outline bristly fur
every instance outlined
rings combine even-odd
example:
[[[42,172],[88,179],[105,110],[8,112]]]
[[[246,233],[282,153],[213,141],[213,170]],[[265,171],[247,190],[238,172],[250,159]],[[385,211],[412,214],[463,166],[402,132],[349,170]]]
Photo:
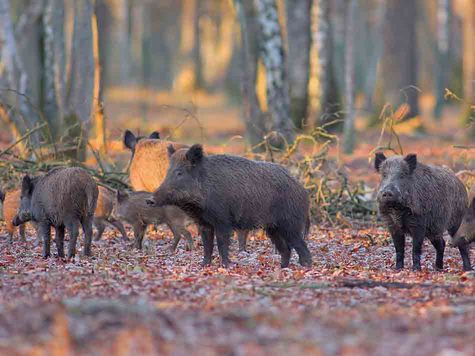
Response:
[[[384,159],[380,156],[374,159],[379,161],[376,167],[382,177],[378,195],[379,209],[382,217],[388,227],[395,242],[397,253],[397,268],[403,268],[404,234],[412,235],[415,248],[413,258],[413,269],[420,269],[420,250],[423,238],[427,236],[437,250],[436,266],[440,269],[443,265],[443,255],[445,243],[442,237],[446,230],[453,237],[461,223],[464,210],[467,205],[467,195],[464,185],[450,169],[419,163],[416,155],[409,155],[405,157],[395,156]],[[460,247],[465,270],[471,268],[466,247]],[[398,200],[388,200],[383,197],[384,193],[391,189],[398,196]]]
[[[253,161],[242,157],[227,155],[204,156],[201,145],[195,145],[188,149],[182,149],[172,152],[170,167],[163,183],[154,194],[154,200],[149,204],[168,205],[176,205],[194,218],[201,227],[205,248],[204,264],[211,263],[212,244],[215,232],[218,240],[218,247],[223,265],[228,265],[228,242],[233,230],[241,230],[264,229],[282,255],[282,266],[286,267],[289,262],[291,248],[295,248],[299,255],[300,264],[308,266],[312,264],[311,256],[303,239],[304,235],[308,229],[309,198],[307,192],[299,182],[282,166],[274,163]]]

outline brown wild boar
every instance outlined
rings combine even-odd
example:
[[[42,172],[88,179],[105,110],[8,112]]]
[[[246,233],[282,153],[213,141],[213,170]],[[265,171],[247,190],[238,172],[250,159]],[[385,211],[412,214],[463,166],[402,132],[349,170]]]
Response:
[[[451,242],[454,246],[458,246],[461,244],[470,243],[475,241],[475,185],[473,185],[469,193],[468,202],[468,206],[465,210],[461,224],[455,235],[453,237]]]
[[[68,258],[75,257],[78,232],[78,225],[81,224],[85,239],[83,254],[87,257],[91,255],[92,226],[98,195],[97,185],[93,179],[84,169],[76,167],[66,168],[54,168],[44,175],[32,178],[25,174],[22,183],[20,208],[12,223],[16,226],[31,220],[37,223],[38,235],[43,239],[43,258],[48,258],[50,254],[50,245],[51,225],[55,228],[55,240],[59,257],[64,257],[64,238],[65,228],[68,229],[70,238],[68,250]]]
[[[446,230],[453,237],[460,226],[467,203],[467,193],[463,184],[450,169],[419,163],[415,154],[410,154],[404,157],[400,156],[393,156],[388,158],[382,153],[375,153],[375,167],[381,176],[381,180],[377,197],[380,213],[391,234],[396,251],[396,269],[402,269],[404,264],[405,234],[411,235],[413,242],[412,256],[413,260],[413,270],[421,270],[421,257],[423,240],[426,236],[436,249],[436,260],[435,265],[438,270],[443,269],[443,260],[445,245],[443,235]],[[463,262],[463,269],[467,271],[472,269],[470,261],[468,243],[459,243],[459,249]]]
[[[13,224],[13,220],[18,211],[20,204],[21,189],[15,190],[0,194],[0,199],[3,203],[3,216],[6,224],[6,228],[9,242],[12,243],[15,230],[15,226]],[[25,231],[25,224],[21,224],[19,227],[19,232],[21,241],[26,242]]]
[[[131,131],[127,130],[124,135],[124,144],[132,153],[130,168],[130,180],[133,190],[138,191],[142,191],[153,192],[161,183],[165,177],[169,163],[167,152],[167,146],[170,144],[177,148],[187,147],[186,145],[158,139],[159,135],[157,132],[152,133],[149,138],[136,137]]]
[[[97,230],[96,235],[94,239],[96,241],[100,240],[105,229],[106,225],[110,225],[117,229],[121,233],[122,241],[129,241],[125,230],[123,224],[112,216],[112,212],[115,198],[115,192],[110,189],[103,186],[98,186],[99,193],[96,207],[94,217],[94,225]]]
[[[147,139],[143,136],[136,136],[130,131],[126,129],[123,140],[124,144],[131,151],[130,178],[131,184],[134,191],[140,191],[153,192],[158,188],[165,178],[169,165],[169,160],[167,146],[171,144],[176,149],[190,147],[184,144],[161,140],[158,132],[153,132]],[[239,251],[245,251],[247,242],[248,231],[238,231]]]
[[[169,145],[170,166],[164,181],[147,202],[150,206],[157,207],[169,205],[175,205],[182,209],[200,225],[204,249],[203,265],[210,265],[214,246],[214,236],[216,232],[218,249],[221,259],[221,264],[226,268],[229,264],[228,251],[229,239],[234,230],[243,230],[264,229],[281,254],[281,267],[288,267],[292,248],[299,254],[299,261],[302,266],[312,266],[312,258],[304,239],[308,232],[310,224],[309,215],[309,199],[307,191],[283,166],[274,163],[253,161],[242,157],[227,155],[214,155],[206,156],[201,145],[195,144],[191,148],[175,150],[173,146]]]
[[[174,239],[170,250],[174,252],[179,242],[183,236],[187,239],[185,246],[187,250],[193,249],[193,242],[191,234],[185,227],[190,220],[185,213],[175,206],[151,207],[147,205],[146,200],[152,196],[150,192],[128,192],[118,190],[112,215],[117,219],[127,222],[133,227],[134,231],[135,241],[134,246],[138,249],[142,249],[142,242],[148,225],[155,224],[166,224],[170,229],[174,235]]]

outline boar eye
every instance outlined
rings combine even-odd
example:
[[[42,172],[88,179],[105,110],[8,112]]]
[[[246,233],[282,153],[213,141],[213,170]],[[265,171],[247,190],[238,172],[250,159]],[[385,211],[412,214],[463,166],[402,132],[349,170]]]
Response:
[[[183,175],[183,172],[181,171],[177,171],[176,174],[177,177],[179,177]]]

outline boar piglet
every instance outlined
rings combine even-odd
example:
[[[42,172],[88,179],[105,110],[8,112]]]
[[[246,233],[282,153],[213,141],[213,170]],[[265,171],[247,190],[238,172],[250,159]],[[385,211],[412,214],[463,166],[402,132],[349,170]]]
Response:
[[[105,229],[106,225],[110,225],[117,229],[121,234],[123,241],[128,241],[127,235],[124,228],[123,224],[112,216],[113,204],[114,206],[115,193],[110,189],[102,186],[98,186],[99,192],[97,203],[94,216],[94,224],[97,230],[97,233],[94,239],[96,241],[100,240]]]
[[[78,225],[81,224],[85,238],[83,254],[87,256],[91,256],[92,224],[98,196],[98,188],[93,178],[82,168],[75,167],[71,168],[56,168],[43,175],[32,178],[28,175],[24,176],[22,183],[20,210],[12,222],[16,226],[31,220],[37,223],[38,233],[43,241],[43,257],[47,259],[50,255],[50,242],[51,226],[55,227],[55,240],[59,257],[64,257],[64,238],[65,228],[69,229],[70,237],[68,252],[68,258],[75,256],[78,231]]]
[[[451,241],[453,245],[458,246],[461,244],[470,243],[475,241],[475,185],[473,185],[469,193],[469,206],[465,210],[461,224],[455,235],[453,237]]]
[[[3,204],[3,216],[6,223],[6,228],[8,236],[8,240],[11,244],[13,241],[13,236],[15,231],[15,227],[13,224],[13,220],[15,216],[18,212],[20,205],[21,192],[20,188],[6,193],[0,193],[0,200]],[[19,229],[20,237],[22,242],[26,242],[25,233],[25,224],[20,224]]]
[[[375,168],[380,173],[381,179],[377,197],[380,213],[387,226],[392,237],[396,252],[396,269],[402,269],[404,264],[405,235],[409,234],[413,240],[412,256],[413,260],[413,270],[421,270],[421,254],[424,237],[428,238],[436,250],[436,258],[435,265],[438,270],[443,269],[443,260],[445,245],[443,235],[446,230],[453,237],[460,226],[467,203],[467,195],[464,185],[450,169],[419,163],[415,154],[410,154],[405,157],[399,156],[386,157],[383,153],[375,153]],[[459,244],[459,249],[463,262],[463,270],[471,270],[468,243]]]
[[[138,249],[142,249],[142,243],[147,227],[152,224],[166,224],[170,229],[174,235],[174,239],[170,250],[174,252],[183,235],[187,239],[186,249],[190,251],[193,247],[193,242],[191,234],[185,227],[190,220],[185,213],[175,206],[151,207],[145,201],[152,196],[150,192],[132,192],[118,191],[116,197],[112,214],[115,219],[125,221],[133,227],[135,239],[134,245]]]
[[[309,199],[306,190],[285,168],[277,164],[253,161],[242,157],[226,155],[204,155],[202,145],[196,144],[190,148],[175,150],[174,146],[169,146],[170,166],[164,181],[147,202],[151,206],[175,205],[182,209],[199,224],[204,246],[204,256],[203,265],[210,265],[212,257],[215,233],[222,266],[229,265],[228,250],[230,238],[234,230],[243,230],[264,229],[281,255],[281,267],[288,267],[292,247],[298,252],[300,265],[307,266],[312,265],[312,258],[303,238],[309,230]]]

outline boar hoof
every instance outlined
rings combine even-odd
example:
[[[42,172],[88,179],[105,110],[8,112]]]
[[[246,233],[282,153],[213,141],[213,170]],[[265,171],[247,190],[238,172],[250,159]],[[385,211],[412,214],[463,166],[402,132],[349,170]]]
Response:
[[[193,251],[194,247],[193,242],[186,242],[185,246],[185,250],[188,251]]]
[[[168,249],[167,249],[170,254],[174,254],[176,251],[176,246],[169,246]]]
[[[209,259],[205,259],[201,262],[201,266],[204,267],[212,266],[211,265],[211,260]]]
[[[414,272],[419,271],[421,271],[421,267],[420,265],[416,265],[412,267],[412,269]]]
[[[306,267],[311,267],[312,265],[312,260],[310,259],[305,259],[301,261],[299,261],[299,262],[301,266]]]
[[[470,266],[464,266],[463,269],[464,273],[465,272],[473,271],[473,268]]]
[[[42,253],[42,258],[44,259],[48,259],[50,257],[50,253]]]
[[[395,268],[397,272],[398,271],[402,271],[404,269],[404,265],[402,264],[397,264]]]

